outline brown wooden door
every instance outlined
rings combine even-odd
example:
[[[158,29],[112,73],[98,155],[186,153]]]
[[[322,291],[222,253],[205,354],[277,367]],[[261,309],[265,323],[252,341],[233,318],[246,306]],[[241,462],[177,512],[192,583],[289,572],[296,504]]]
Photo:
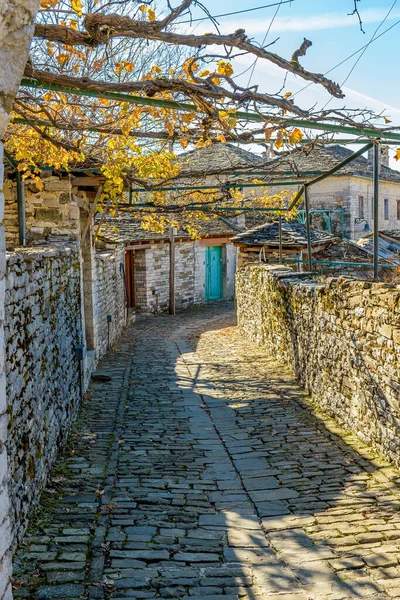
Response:
[[[134,250],[126,250],[125,253],[125,274],[126,282],[127,304],[128,308],[135,308],[134,280]]]

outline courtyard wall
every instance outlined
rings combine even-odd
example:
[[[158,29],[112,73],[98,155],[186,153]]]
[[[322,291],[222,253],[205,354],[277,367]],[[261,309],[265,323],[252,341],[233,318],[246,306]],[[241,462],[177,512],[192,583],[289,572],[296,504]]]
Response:
[[[322,281],[310,278],[309,274],[300,275],[282,267],[270,267],[263,265],[252,265],[238,270],[236,278],[236,291],[239,329],[244,336],[262,347],[276,359],[290,366],[300,381],[310,392],[315,402],[331,416],[365,442],[372,444],[400,467],[400,288],[389,284],[338,278],[328,278]]]
[[[126,324],[126,295],[124,279],[124,247],[116,248],[115,249],[96,253],[95,258],[96,279],[94,310],[97,343],[96,350],[97,359],[101,358],[113,344],[115,344],[120,336],[122,331]],[[107,319],[109,314],[111,318],[110,324]]]
[[[80,404],[79,365],[75,358],[75,346],[82,341],[81,312],[81,288],[79,255],[76,247],[48,248],[26,248],[7,255],[5,311],[6,372],[9,431],[7,445],[9,457],[9,490],[12,508],[11,515],[14,546],[21,537],[33,507],[36,503],[58,449],[75,417]]]

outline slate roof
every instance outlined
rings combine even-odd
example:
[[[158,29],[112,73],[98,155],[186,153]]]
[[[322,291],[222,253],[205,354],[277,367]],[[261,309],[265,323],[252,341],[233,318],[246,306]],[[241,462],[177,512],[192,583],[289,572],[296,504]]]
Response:
[[[273,179],[277,179],[280,173],[293,169],[294,176],[297,169],[300,177],[300,172],[315,170],[322,171],[327,171],[350,156],[353,152],[349,148],[336,144],[323,147],[315,150],[307,155],[306,152],[299,151],[290,156],[284,157],[280,157],[271,161],[269,165],[275,165],[276,169],[274,170]],[[373,168],[371,163],[365,157],[361,156],[348,164],[337,172],[337,175],[351,175],[372,178],[373,174]],[[380,175],[382,180],[400,183],[400,171],[398,171],[382,165]],[[293,179],[289,176],[286,176],[287,179]]]
[[[381,243],[380,244],[378,238],[378,254],[379,260],[385,260],[390,263],[395,264],[400,264],[400,257],[399,253],[395,248],[391,248],[387,247]],[[357,240],[357,244],[365,250],[369,254],[373,257],[374,249],[374,244],[372,236],[368,236]]]
[[[271,246],[275,247],[279,246],[279,223],[275,221],[271,223],[266,223],[235,236],[231,241],[236,245],[263,246]],[[305,225],[295,221],[282,221],[282,248],[302,246],[307,247],[307,231]],[[335,239],[330,233],[318,230],[311,227],[311,241],[312,245],[319,245],[329,243]]]
[[[142,218],[122,216],[124,217],[109,218],[102,223],[98,238],[101,241],[112,244],[125,244],[137,242],[169,240],[169,232],[167,229],[162,233],[144,230],[141,226]],[[235,223],[233,219],[229,219],[222,217],[211,218],[207,221],[200,221],[195,225],[198,227],[200,236],[203,237],[219,235],[224,236],[231,236],[242,230]],[[178,229],[177,238],[189,238],[190,236],[183,225]],[[179,222],[179,218],[172,215],[175,220]]]
[[[314,150],[307,154],[305,150],[300,150],[289,156],[283,156],[268,161],[263,157],[254,153],[230,144],[215,143],[210,146],[194,150],[180,155],[179,160],[183,163],[182,175],[191,174],[195,176],[206,172],[211,175],[219,170],[232,170],[236,168],[253,167],[262,172],[262,165],[266,166],[266,175],[270,172],[269,178],[272,180],[283,179],[291,180],[297,177],[301,177],[301,172],[320,171],[327,171],[350,156],[354,152],[348,148],[338,144],[328,145]],[[372,163],[362,155],[338,171],[337,175],[351,175],[372,178],[373,174]],[[380,175],[382,180],[400,183],[400,172],[382,165]],[[292,170],[292,175],[283,174]],[[313,178],[307,175],[307,179]]]
[[[379,233],[396,240],[397,242],[397,239],[400,243],[400,230],[380,230]]]
[[[206,172],[211,174],[218,170],[228,170],[243,167],[254,167],[265,163],[265,158],[264,160],[258,155],[229,143],[225,144],[221,143],[215,143],[209,146],[184,153],[179,156],[179,160],[182,164],[182,175],[194,175]]]
[[[355,242],[347,239],[335,239],[332,244],[330,244],[321,250],[313,254],[314,260],[323,260],[340,261],[360,263],[372,263],[371,252],[367,249]],[[389,261],[380,256],[378,261],[381,263],[388,263]]]

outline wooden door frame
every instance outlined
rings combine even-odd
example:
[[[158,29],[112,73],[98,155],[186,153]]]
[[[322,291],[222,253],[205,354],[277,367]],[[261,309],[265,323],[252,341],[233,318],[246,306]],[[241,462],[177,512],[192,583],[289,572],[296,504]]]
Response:
[[[130,249],[125,249],[125,274],[126,286],[127,304],[127,308],[135,308],[135,297],[134,274],[134,250]]]

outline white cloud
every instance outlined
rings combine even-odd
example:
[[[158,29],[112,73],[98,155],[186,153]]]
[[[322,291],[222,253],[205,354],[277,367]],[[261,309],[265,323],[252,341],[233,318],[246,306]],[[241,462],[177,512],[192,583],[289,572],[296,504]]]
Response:
[[[329,13],[322,13],[318,15],[297,15],[276,17],[271,28],[271,33],[290,32],[302,32],[322,30],[345,27],[357,27],[358,21],[356,16],[349,16],[345,13],[333,12]],[[246,19],[241,16],[235,19],[227,20],[222,19],[220,27],[221,33],[230,33],[236,30],[239,26],[244,29],[248,35],[256,35],[265,34],[271,22],[271,16],[265,17],[260,13],[259,18],[250,18]],[[383,20],[387,13],[387,9],[367,9],[362,12],[363,24],[373,23],[377,23]],[[204,22],[196,26],[196,33],[209,32],[212,27],[209,22]],[[392,11],[387,21],[400,17],[400,11]]]
[[[343,90],[347,97],[353,98],[357,101],[357,105],[361,107],[361,102],[365,103],[364,106],[373,110],[377,112],[385,111],[385,116],[396,118],[400,121],[400,109],[392,106],[380,100],[370,96],[361,93],[351,88],[343,87]]]

